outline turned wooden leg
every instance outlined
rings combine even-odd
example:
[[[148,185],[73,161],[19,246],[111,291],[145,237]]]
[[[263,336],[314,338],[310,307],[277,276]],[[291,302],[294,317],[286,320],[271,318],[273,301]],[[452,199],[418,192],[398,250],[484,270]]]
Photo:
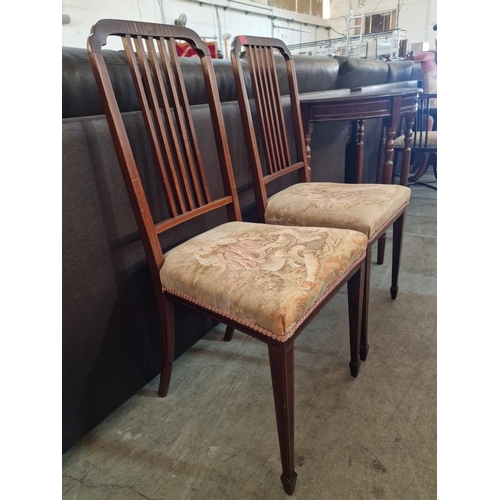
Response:
[[[307,168],[310,173],[311,169],[311,154],[312,156],[310,144],[311,140],[311,133],[309,132],[305,134],[305,136],[306,154]]]
[[[369,349],[368,338],[369,309],[370,291],[371,259],[372,257],[372,245],[367,246],[367,255],[365,261],[364,286],[363,301],[363,306],[361,328],[360,346],[359,350],[361,361],[366,361]]]
[[[377,247],[377,264],[381,266],[384,262],[385,253],[386,239],[386,233],[383,233],[378,240]]]
[[[274,340],[270,340],[268,346],[269,357],[272,381],[277,425],[281,459],[283,472],[280,479],[287,494],[292,495],[294,491],[297,478],[297,475],[294,469],[294,354],[293,341],[281,342]]]
[[[363,308],[364,285],[365,271],[365,261],[363,261],[359,269],[349,280],[347,284],[348,288],[348,301],[349,321],[350,343],[350,348],[351,360],[349,364],[352,377],[357,377],[360,366],[360,342]]]
[[[390,290],[392,299],[396,299],[398,291],[398,282],[403,238],[405,218],[406,214],[406,209],[394,223],[393,228],[393,251],[392,274],[392,281]]]
[[[235,329],[233,327],[227,326],[226,325],[226,329],[225,334],[223,340],[227,342],[231,341],[232,340]]]
[[[413,129],[415,114],[411,114],[407,116],[407,126],[405,132],[405,146],[403,154],[403,158],[401,167],[401,171],[400,184],[404,186],[408,186],[410,164],[411,158],[411,147],[413,140]]]
[[[159,313],[161,336],[161,370],[158,394],[161,397],[165,397],[168,393],[171,376],[174,357],[175,334],[174,311],[174,307],[173,302],[162,294],[157,297],[157,302]]]

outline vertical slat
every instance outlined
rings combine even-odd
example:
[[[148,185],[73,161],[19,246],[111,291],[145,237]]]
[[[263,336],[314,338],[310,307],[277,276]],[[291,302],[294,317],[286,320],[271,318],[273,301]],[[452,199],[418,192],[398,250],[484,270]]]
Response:
[[[177,123],[177,130],[181,138],[182,150],[185,158],[190,168],[186,169],[185,162],[179,164],[180,175],[182,179],[185,179],[185,186],[191,195],[192,191],[191,182],[190,177],[190,173],[194,171],[192,166],[194,161],[191,147],[189,134],[187,133],[183,115],[181,112],[181,106],[178,98],[176,81],[172,71],[172,66],[171,59],[166,48],[165,40],[163,37],[158,40],[158,50],[164,71],[165,77],[168,83],[170,89],[173,103],[169,103],[167,106],[172,105]],[[192,195],[189,200],[195,205]]]
[[[281,170],[282,160],[280,156],[280,151],[278,133],[278,125],[272,104],[269,78],[269,72],[266,66],[266,47],[257,47],[257,56],[259,63],[259,72],[262,76],[263,89],[262,93],[262,97],[265,103],[269,118],[270,128],[268,132],[271,138],[271,142],[274,152],[274,157],[276,158],[275,171]]]
[[[301,182],[309,182],[311,179],[311,174],[307,158],[306,145],[304,139],[304,133],[301,112],[296,74],[293,61],[289,55],[285,56],[286,64],[286,68],[289,86],[289,91],[290,95],[292,112],[294,124],[294,130],[297,162],[305,162],[306,168],[300,170],[299,177]]]
[[[427,148],[428,144],[429,123],[430,111],[430,104],[431,100],[429,96],[426,96],[426,97],[424,101],[425,105],[424,114],[425,123],[424,124],[425,136],[424,143],[424,147]]]
[[[268,65],[270,68],[271,88],[274,98],[274,103],[276,115],[279,122],[278,130],[280,134],[280,139],[279,143],[281,148],[284,162],[282,168],[286,168],[291,163],[287,132],[285,122],[279,87],[279,84],[273,51],[275,49],[271,48],[268,51]]]
[[[252,46],[248,46],[247,50],[251,72],[252,81],[254,92],[255,103],[256,103],[260,125],[264,142],[266,160],[269,172],[274,173],[275,171],[276,159],[274,155],[274,151],[271,140],[269,118],[269,116],[264,107],[265,104],[262,98],[263,89],[262,76],[258,66],[258,61],[256,51],[256,47]]]
[[[129,64],[133,80],[135,85],[149,137],[151,141],[154,155],[160,176],[161,184],[167,204],[169,210],[172,216],[177,216],[179,212],[174,199],[169,183],[159,141],[155,130],[145,91],[133,49],[130,36],[127,35],[122,38],[124,48]]]
[[[186,200],[190,210],[196,207],[192,194],[189,180],[186,174],[185,162],[179,142],[177,129],[170,108],[167,92],[165,88],[160,67],[158,61],[154,41],[152,38],[148,38],[147,43],[150,61],[154,76],[159,99],[164,112],[165,120],[168,128],[168,132],[170,141],[173,145],[174,150],[170,155],[171,160],[170,168],[173,182],[180,200],[183,204],[183,212],[185,212],[184,201]],[[175,155],[175,163],[172,158],[173,152]],[[164,141],[168,144],[166,136]],[[159,119],[161,120],[160,114]]]
[[[241,62],[240,47],[238,51],[234,46],[231,52],[231,60],[236,87],[240,112],[242,119],[244,133],[248,152],[250,160],[253,182],[256,192],[256,198],[255,196],[257,214],[259,222],[265,222],[265,210],[267,206],[267,194],[265,184],[262,173],[263,171],[261,159],[251,109]],[[235,38],[236,45],[239,40]]]
[[[146,91],[151,101],[152,111],[156,126],[161,139],[160,146],[166,156],[167,164],[167,173],[170,174],[170,180],[173,185],[176,199],[182,213],[186,212],[186,196],[188,199],[190,209],[194,208],[191,195],[185,185],[184,191],[179,183],[172,151],[169,139],[166,132],[162,115],[160,110],[157,92],[151,76],[150,62],[153,69],[156,62],[156,58],[153,41],[149,36],[145,38],[148,49],[149,56],[149,62],[143,46],[142,37],[138,37],[135,43],[139,61],[142,67],[143,78],[146,85]]]
[[[180,98],[177,102],[175,107],[176,117],[183,134],[189,136],[189,144],[191,144],[194,160],[188,162],[193,182],[193,187],[195,191],[197,199],[200,205],[210,201],[209,189],[205,175],[199,147],[185,87],[182,74],[178,60],[175,39],[169,38],[167,42],[176,79],[176,85]],[[203,194],[200,190],[203,189]]]
[[[286,127],[283,120],[280,120],[280,111],[282,111],[280,96],[279,86],[276,73],[273,64],[274,59],[273,52],[273,47],[267,47],[263,46],[261,49],[262,53],[262,70],[264,74],[266,82],[266,94],[269,100],[270,111],[272,118],[273,133],[275,138],[276,155],[278,159],[277,170],[282,170],[287,167],[290,163],[286,153]]]
[[[214,68],[210,56],[207,54],[201,58],[201,65],[204,77],[209,107],[212,118],[213,130],[225,194],[231,198],[232,202],[226,205],[227,214],[229,219],[241,221],[242,219],[234,173],[232,169],[231,158],[221,105]]]

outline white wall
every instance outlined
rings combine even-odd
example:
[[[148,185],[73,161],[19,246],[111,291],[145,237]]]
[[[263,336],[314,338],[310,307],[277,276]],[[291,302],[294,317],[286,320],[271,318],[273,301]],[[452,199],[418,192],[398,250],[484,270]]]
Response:
[[[330,4],[331,20],[321,19],[276,9],[272,9],[272,15],[284,17],[273,21],[267,16],[271,14],[267,6],[256,4],[254,8],[248,7],[248,11],[264,12],[265,16],[239,10],[247,8],[240,3],[224,0],[202,0],[208,3],[202,6],[198,1],[184,0],[62,0],[62,13],[70,16],[70,23],[62,26],[62,46],[86,47],[86,41],[92,25],[101,18],[113,18],[172,24],[183,12],[187,17],[187,25],[202,37],[217,37],[220,50],[224,51],[223,43],[219,33],[229,33],[228,47],[234,36],[240,34],[270,36],[282,39],[289,45],[303,42],[329,39],[327,27],[331,26],[340,33],[345,33],[346,25],[346,17],[351,7],[356,14],[360,12],[358,0],[335,0]],[[400,0],[400,27],[406,30],[410,43],[425,41],[429,42],[431,51],[435,48],[436,32],[432,31],[432,26],[437,23],[436,0]],[[397,8],[398,0],[365,0],[365,13],[382,12]],[[228,6],[227,10],[219,6],[220,32],[219,32],[215,8],[211,3]],[[330,38],[337,38],[340,34],[330,31]],[[163,19],[160,5],[163,1]],[[109,48],[122,48],[110,45]]]
[[[84,0],[62,0],[62,13],[70,16],[70,23],[62,26],[62,46],[86,47],[86,41],[92,25],[101,18],[113,18],[172,24],[183,12],[187,17],[187,26],[195,31],[202,37],[218,37],[217,44],[221,45],[215,8],[211,5],[202,5],[198,2],[187,0],[163,0],[164,21],[162,17],[158,0]],[[240,34],[260,36],[273,36],[284,40],[286,44],[291,44],[324,39],[328,37],[326,29],[304,24],[312,22],[327,27],[329,21],[273,8],[272,14],[297,20],[293,22],[278,18],[274,20],[275,26],[283,26],[283,30],[273,26],[273,21],[269,18],[271,11],[269,7],[260,5],[247,9],[257,12],[262,11],[265,15],[244,12],[236,9],[246,7],[234,2],[231,8],[225,10],[221,7],[218,8],[221,29],[221,33],[228,33],[232,36],[228,41],[229,48],[233,37]],[[227,0],[215,0],[215,4],[228,5]],[[122,48],[117,46],[109,48]]]
[[[364,0],[364,11],[365,15],[382,12],[390,11],[398,8],[399,2],[399,28],[406,30],[406,36],[409,41],[408,48],[411,43],[424,42],[428,42],[430,51],[436,49],[435,39],[437,38],[437,31],[433,31],[433,27],[437,22],[437,0],[388,0]],[[347,27],[347,18],[350,8],[356,16],[361,13],[360,5],[358,0],[333,0],[331,4],[332,19],[331,24],[333,29],[345,35],[345,31]],[[332,38],[340,36],[338,33],[332,33]]]

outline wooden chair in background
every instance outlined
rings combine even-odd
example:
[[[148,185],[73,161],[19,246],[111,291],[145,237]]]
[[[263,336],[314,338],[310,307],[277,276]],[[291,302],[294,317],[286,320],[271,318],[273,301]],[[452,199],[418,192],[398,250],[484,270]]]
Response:
[[[434,184],[437,180],[437,93],[432,93],[424,92],[419,95],[418,107],[413,128],[413,140],[411,146],[410,173],[408,180],[408,185],[422,185],[434,189],[438,189]],[[394,142],[394,165],[397,166],[400,158],[405,148],[404,139],[404,134],[397,136]],[[424,181],[420,180],[426,173],[430,165],[432,165],[436,181]],[[404,119],[400,130],[405,130]]]
[[[173,361],[174,337],[174,303],[178,302],[228,325],[230,331],[235,328],[267,344],[270,364],[283,475],[281,479],[286,493],[293,494],[297,475],[294,468],[294,340],[332,297],[347,283],[351,358],[350,365],[351,375],[356,376],[360,367],[359,347],[367,237],[360,232],[342,229],[277,226],[242,221],[212,60],[208,49],[196,33],[184,27],[119,20],[101,20],[95,24],[88,39],[88,50],[123,176],[146,253],[161,325],[162,359],[159,396],[167,396]],[[133,139],[127,132],[101,50],[109,37],[121,37],[141,108],[153,160],[147,166],[160,180],[168,216],[162,220],[154,220],[152,207],[147,198],[138,166],[140,162],[131,145]],[[176,39],[189,43],[199,56],[204,77],[223,187],[223,195],[214,199],[210,188],[176,50]],[[229,220],[193,237],[164,253],[161,244],[174,228],[201,216],[207,224],[206,214],[225,208]]]
[[[231,56],[253,178],[258,216],[261,222],[284,225],[347,228],[363,232],[369,239],[365,269],[366,273],[361,340],[361,359],[365,360],[368,353],[368,320],[371,256],[371,247],[393,224],[393,255],[391,296],[395,300],[398,290],[398,280],[406,211],[411,191],[406,187],[398,185],[376,184],[354,184],[319,182],[311,182],[311,173],[308,165],[296,76],[291,54],[285,43],[278,39],[246,36],[237,36],[233,41]],[[285,58],[291,106],[293,135],[288,136],[276,67],[275,56]],[[289,174],[298,174],[298,182],[268,197],[268,190],[271,183]],[[257,117],[257,125],[253,120],[249,94],[245,84],[242,57],[246,62],[250,73]],[[258,135],[263,146],[263,162],[259,151]],[[293,139],[295,143],[295,152],[288,146]]]

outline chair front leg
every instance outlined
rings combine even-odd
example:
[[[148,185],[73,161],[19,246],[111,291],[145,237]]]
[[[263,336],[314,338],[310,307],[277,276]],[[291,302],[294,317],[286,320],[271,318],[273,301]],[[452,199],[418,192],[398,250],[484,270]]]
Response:
[[[268,348],[275,407],[277,425],[281,459],[283,472],[280,479],[287,494],[292,495],[294,491],[297,478],[297,474],[294,469],[294,350],[293,341],[281,342],[274,340],[270,340],[268,344]]]

